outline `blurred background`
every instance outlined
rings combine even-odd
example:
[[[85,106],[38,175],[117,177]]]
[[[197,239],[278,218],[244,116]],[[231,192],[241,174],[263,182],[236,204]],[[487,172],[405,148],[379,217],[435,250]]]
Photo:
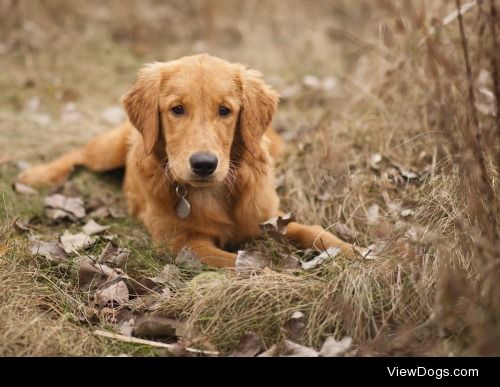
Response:
[[[55,238],[65,225],[52,225],[38,215],[44,210],[40,197],[19,195],[10,188],[18,171],[28,164],[50,159],[126,119],[119,100],[135,81],[137,70],[146,62],[166,61],[203,51],[262,71],[265,80],[281,93],[281,101],[274,125],[287,142],[288,151],[276,170],[284,210],[293,210],[302,222],[321,223],[349,242],[371,247],[381,259],[368,262],[338,262],[308,275],[268,274],[251,283],[231,278],[218,287],[184,289],[162,308],[183,317],[227,354],[245,331],[254,331],[269,345],[283,338],[284,311],[293,310],[297,302],[290,290],[294,285],[308,322],[301,344],[318,347],[327,335],[352,336],[355,348],[351,355],[498,355],[500,346],[500,253],[499,224],[500,108],[499,21],[497,0],[313,0],[107,0],[0,0],[0,191],[5,205],[1,208],[0,253],[11,259],[0,260],[0,329],[0,354],[102,354],[130,350],[111,347],[93,337],[88,327],[72,323],[88,306],[75,288],[74,279],[59,280],[60,274],[26,254],[26,239],[11,226],[16,216],[39,225],[39,233]],[[109,178],[79,171],[68,190],[82,196],[88,202],[104,196],[119,199],[120,185]],[[139,225],[115,218],[108,223],[138,258],[146,256],[147,235]],[[276,257],[291,251],[266,240],[251,246]],[[258,303],[270,293],[277,295],[263,307]],[[157,271],[156,263],[140,270]],[[100,315],[97,325],[110,322]],[[40,309],[52,311],[40,318]]]

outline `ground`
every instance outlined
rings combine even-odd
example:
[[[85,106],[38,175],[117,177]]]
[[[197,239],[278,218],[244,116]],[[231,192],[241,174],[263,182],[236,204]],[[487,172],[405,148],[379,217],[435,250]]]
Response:
[[[0,161],[0,355],[164,355],[173,353],[153,346],[95,336],[96,329],[117,333],[116,316],[120,310],[154,313],[182,323],[183,339],[192,346],[230,354],[247,332],[253,332],[266,350],[275,344],[286,353],[285,338],[318,351],[327,337],[352,337],[347,356],[498,354],[498,316],[495,311],[494,289],[498,252],[498,228],[494,220],[498,214],[495,120],[495,51],[489,51],[489,8],[483,5],[463,11],[472,71],[468,84],[455,2],[345,1],[317,1],[313,7],[306,1],[145,1],[37,2],[0,0],[0,33]],[[291,257],[310,259],[310,254],[266,237],[244,248],[272,258],[272,267],[250,276],[180,265],[180,271],[163,286],[168,292],[141,297],[117,308],[96,306],[94,290],[81,290],[81,255],[99,257],[112,235],[114,244],[131,252],[123,271],[134,279],[158,276],[175,256],[153,249],[144,227],[129,217],[111,216],[95,220],[109,227],[90,250],[69,254],[69,262],[55,263],[31,252],[29,238],[55,242],[66,229],[77,234],[88,218],[54,221],[45,214],[43,201],[50,189],[31,194],[17,193],[12,184],[24,165],[49,159],[79,145],[124,119],[119,100],[133,83],[138,69],[146,62],[168,60],[203,51],[256,68],[283,95],[274,125],[287,142],[287,153],[276,168],[284,210],[293,211],[303,223],[319,223],[358,246],[371,246],[375,258],[352,262],[333,257],[311,270],[283,268],[282,263]],[[120,171],[97,175],[80,169],[57,192],[82,198],[88,213],[97,206],[125,213]],[[288,328],[294,311],[302,313],[303,329],[296,335]],[[482,127],[484,161],[477,157],[474,127]],[[476,100],[469,106],[471,78]]]

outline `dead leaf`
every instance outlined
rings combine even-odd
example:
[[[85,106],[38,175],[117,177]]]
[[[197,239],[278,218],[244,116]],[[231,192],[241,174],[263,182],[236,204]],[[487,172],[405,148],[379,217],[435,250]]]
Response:
[[[96,209],[89,213],[89,216],[94,219],[103,219],[108,217],[112,215],[110,214],[109,210],[105,207],[100,207]]]
[[[257,335],[253,332],[248,332],[242,336],[238,344],[229,356],[230,357],[254,357],[264,350],[265,346],[263,340]]]
[[[108,208],[109,213],[113,218],[118,219],[124,218],[127,216],[125,211],[123,209],[115,207],[112,207]]]
[[[177,255],[175,259],[175,264],[182,267],[182,268],[190,271],[197,272],[203,270],[203,265],[198,258],[198,257],[194,251],[187,247],[183,247]]]
[[[130,295],[136,297],[142,296],[148,294],[154,293],[159,294],[165,290],[170,291],[167,289],[162,290],[160,285],[151,279],[147,277],[137,278],[139,279],[133,279],[126,276],[124,280],[129,290]]]
[[[322,264],[327,260],[334,258],[341,252],[341,249],[337,247],[330,247],[328,249],[309,261],[301,261],[301,267],[305,270],[313,269]]]
[[[370,159],[369,164],[371,168],[375,170],[379,170],[380,169],[380,165],[379,165],[383,158],[381,154],[379,153],[375,153],[370,156]]]
[[[74,253],[80,250],[89,248],[91,246],[95,243],[97,239],[89,236],[83,233],[71,234],[67,229],[61,237],[60,236],[60,241],[63,248],[66,253]]]
[[[17,193],[24,195],[38,195],[39,192],[35,189],[27,185],[22,183],[17,182],[15,183],[14,184],[14,188]]]
[[[278,264],[277,267],[282,270],[293,270],[298,268],[300,263],[300,259],[299,259],[295,256],[291,254],[287,255],[283,255]]]
[[[82,228],[82,230],[85,234],[89,236],[91,235],[98,234],[108,229],[109,229],[110,226],[104,226],[100,225],[92,219],[90,219]]]
[[[67,256],[64,250],[55,242],[46,242],[35,239],[31,239],[29,244],[30,252],[34,255],[40,255],[45,257],[48,261],[57,262],[67,261]]]
[[[367,210],[367,224],[372,225],[376,225],[379,221],[379,216],[380,218],[379,212],[379,208],[378,204],[372,204]]]
[[[16,219],[13,224],[15,228],[19,231],[24,232],[29,232],[34,231],[33,227],[31,227],[28,223],[24,222],[19,219]]]
[[[106,284],[105,284],[103,288],[97,290],[94,299],[97,305],[103,307],[109,304],[114,307],[115,306],[122,305],[126,303],[129,299],[129,292],[127,287],[124,281],[120,280],[116,280]]]
[[[83,201],[80,197],[67,197],[61,194],[56,194],[48,196],[44,199],[44,205],[51,208],[56,209],[62,210],[71,214],[77,218],[83,218],[86,214]]]
[[[236,260],[235,267],[236,272],[243,272],[256,271],[261,270],[269,266],[270,262],[270,258],[263,253],[259,252],[249,252],[241,250],[238,251]]]
[[[400,212],[402,213],[400,213],[402,217],[407,217],[412,216],[414,215],[414,211],[410,209],[406,209],[402,211]]]
[[[379,257],[377,254],[377,247],[374,245],[372,245],[366,248],[362,248],[355,246],[354,247],[354,248],[360,255],[363,259],[372,260],[378,259]]]
[[[282,355],[284,357],[318,357],[319,355],[317,351],[312,348],[300,345],[292,341],[288,340],[284,340],[283,350]]]
[[[279,355],[279,347],[275,344],[270,347],[270,348],[256,356],[259,357],[278,357]]]
[[[336,234],[337,234],[343,239],[349,240],[352,241],[358,238],[359,235],[357,231],[353,229],[344,223],[336,223],[334,227],[335,229]]]
[[[290,319],[285,322],[283,326],[284,329],[288,338],[295,341],[299,341],[304,332],[306,325],[305,316],[301,311],[296,311],[291,315]]]
[[[302,80],[303,85],[310,88],[315,89],[317,89],[321,87],[321,81],[317,76],[311,75],[305,75]]]
[[[293,212],[289,212],[289,213],[272,218],[263,223],[260,224],[260,228],[264,234],[267,234],[272,237],[280,241],[287,233],[287,228],[288,224],[295,221],[295,216]]]
[[[333,336],[328,336],[322,346],[318,356],[325,357],[340,357],[344,355],[350,348],[352,344],[352,337],[345,337],[337,342]]]
[[[112,267],[124,267],[130,255],[130,251],[126,249],[121,248],[117,246],[111,242],[109,242],[104,249],[99,257],[97,261],[98,263],[108,265]]]
[[[174,338],[176,337],[176,329],[173,325],[173,320],[169,318],[164,317],[155,315],[143,315],[135,319],[135,323],[133,328],[132,335],[136,337],[150,338],[151,339],[155,338],[159,339]]]
[[[176,266],[171,264],[166,264],[163,268],[161,272],[156,275],[156,276],[151,278],[151,280],[162,285],[168,285],[169,287],[178,288],[182,286],[183,282],[181,277],[181,273],[180,269]]]
[[[89,258],[85,256],[81,256],[83,257],[79,257],[78,280],[80,290],[84,291],[88,291],[96,287],[100,286],[106,282],[112,277],[116,277],[119,275],[106,265],[97,264]]]

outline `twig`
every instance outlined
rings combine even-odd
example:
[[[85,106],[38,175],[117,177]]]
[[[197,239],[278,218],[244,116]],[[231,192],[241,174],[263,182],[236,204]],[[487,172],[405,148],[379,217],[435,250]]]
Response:
[[[147,345],[155,347],[164,348],[172,350],[177,349],[177,346],[173,344],[169,344],[153,341],[136,338],[114,333],[102,330],[97,330],[93,331],[93,335],[104,337],[129,343]],[[218,356],[220,352],[212,351],[207,351],[189,347],[185,347],[184,349],[189,352],[193,353],[209,355]]]

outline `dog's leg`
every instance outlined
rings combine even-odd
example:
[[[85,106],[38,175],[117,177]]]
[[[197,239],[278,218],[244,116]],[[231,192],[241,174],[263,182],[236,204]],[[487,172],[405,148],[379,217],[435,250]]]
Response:
[[[352,245],[343,241],[324,229],[324,228],[318,225],[304,225],[293,221],[292,223],[288,224],[287,233],[287,238],[304,250],[310,248],[320,251],[323,251],[331,247],[338,247],[342,250],[342,254],[350,258],[358,258],[360,254],[355,251]]]
[[[75,166],[84,166],[93,171],[100,172],[114,169],[125,166],[127,150],[127,139],[131,129],[130,124],[125,124],[100,135],[93,139],[83,147],[71,151],[50,162],[35,166],[21,173],[18,179],[21,182],[33,186],[54,186],[62,183],[69,177]]]
[[[208,239],[196,239],[188,241],[187,246],[199,257],[200,261],[212,267],[221,268],[235,268],[236,254],[224,251],[216,246],[212,240]]]

